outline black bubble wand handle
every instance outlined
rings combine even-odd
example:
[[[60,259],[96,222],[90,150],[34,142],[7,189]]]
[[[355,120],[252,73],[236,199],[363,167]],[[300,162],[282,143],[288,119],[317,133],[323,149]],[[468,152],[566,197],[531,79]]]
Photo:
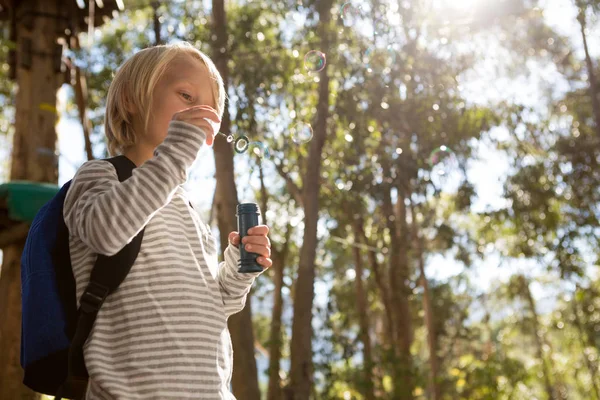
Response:
[[[258,264],[257,260],[259,254],[246,251],[245,246],[241,241],[244,237],[248,235],[248,230],[253,227],[259,225],[260,209],[256,203],[243,203],[237,205],[237,216],[238,230],[240,237],[240,256],[238,273],[249,273],[260,272],[264,269]]]

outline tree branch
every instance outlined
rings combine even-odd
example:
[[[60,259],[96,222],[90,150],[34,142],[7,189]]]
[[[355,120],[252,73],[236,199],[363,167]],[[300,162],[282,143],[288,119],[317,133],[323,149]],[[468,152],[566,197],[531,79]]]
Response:
[[[282,178],[286,181],[286,185],[288,190],[292,195],[294,199],[298,202],[300,206],[304,208],[304,203],[303,199],[302,190],[291,178],[288,173],[283,170],[282,164],[274,162],[277,171]]]

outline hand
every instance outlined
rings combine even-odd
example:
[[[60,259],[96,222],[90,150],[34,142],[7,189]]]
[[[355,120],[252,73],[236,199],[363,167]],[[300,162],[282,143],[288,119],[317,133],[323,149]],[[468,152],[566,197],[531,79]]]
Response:
[[[265,270],[272,266],[272,260],[270,259],[271,253],[271,245],[268,237],[269,227],[265,225],[258,225],[248,230],[248,235],[244,237],[242,241],[247,251],[261,255],[257,259],[258,262]],[[235,230],[228,235],[229,243],[237,247],[240,242],[240,235]]]
[[[209,106],[205,105],[200,105],[191,107],[178,112],[173,115],[172,120],[182,121],[193,125],[203,130],[206,134],[206,144],[210,146],[213,144],[214,136],[219,132],[221,121],[216,110]]]

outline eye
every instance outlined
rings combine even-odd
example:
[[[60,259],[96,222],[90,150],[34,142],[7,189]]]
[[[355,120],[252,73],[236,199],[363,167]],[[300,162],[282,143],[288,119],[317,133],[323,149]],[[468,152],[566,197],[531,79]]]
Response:
[[[193,100],[192,96],[184,92],[181,92],[180,95],[187,101],[191,101]]]

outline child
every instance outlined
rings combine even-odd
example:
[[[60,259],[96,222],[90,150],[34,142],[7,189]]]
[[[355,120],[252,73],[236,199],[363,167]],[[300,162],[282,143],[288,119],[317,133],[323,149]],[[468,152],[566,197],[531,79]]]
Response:
[[[204,142],[211,145],[219,128],[225,100],[223,82],[215,66],[207,56],[187,43],[147,48],[137,53],[120,67],[109,90],[106,109],[105,127],[110,154],[122,153],[136,164],[132,177],[120,184],[112,164],[102,160],[87,161],[78,171],[68,192],[64,207],[64,217],[70,232],[70,252],[79,300],[89,280],[90,271],[98,254],[114,255],[145,228],[141,250],[128,276],[118,289],[105,300],[84,349],[84,358],[90,376],[86,399],[235,399],[229,388],[232,371],[232,347],[226,319],[243,309],[247,295],[255,277],[261,273],[241,274],[237,272],[239,234],[231,231],[224,262],[218,265],[216,242],[209,228],[189,204],[186,193],[181,186],[187,180],[187,172]],[[257,262],[266,269],[271,266],[268,227],[263,225],[251,229],[243,243],[251,243],[250,251],[260,254]]]

